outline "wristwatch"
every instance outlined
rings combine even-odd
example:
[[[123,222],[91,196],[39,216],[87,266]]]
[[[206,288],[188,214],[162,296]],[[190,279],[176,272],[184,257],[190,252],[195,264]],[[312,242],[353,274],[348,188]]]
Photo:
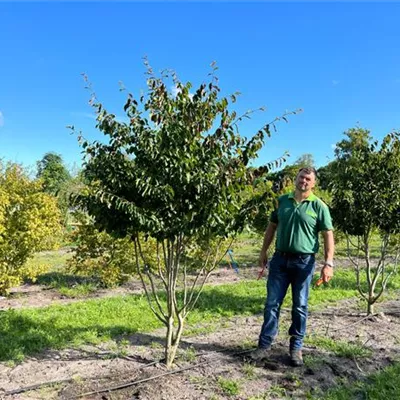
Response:
[[[326,261],[325,260],[324,265],[326,265],[332,268],[334,267],[333,262],[334,261]]]

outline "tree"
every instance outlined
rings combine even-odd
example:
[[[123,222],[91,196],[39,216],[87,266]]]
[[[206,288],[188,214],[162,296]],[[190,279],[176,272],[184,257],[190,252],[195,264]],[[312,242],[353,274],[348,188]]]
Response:
[[[53,152],[47,152],[40,161],[37,162],[37,178],[41,180],[42,182],[44,192],[56,197],[61,213],[62,213],[64,225],[67,225],[68,215],[68,211],[70,204],[69,195],[70,189],[69,187],[73,182],[71,175],[65,166],[62,158],[60,155]]]
[[[71,177],[67,169],[64,165],[62,158],[60,155],[53,152],[47,152],[40,161],[37,162],[37,177],[43,181],[43,188],[45,192],[50,194],[56,197],[60,190],[64,187],[65,183],[71,179]]]
[[[273,210],[278,196],[272,189],[272,182],[266,179],[256,179],[253,184],[246,189],[246,196],[249,200],[247,204],[249,209],[248,220],[251,229],[262,236],[269,222],[270,215]]]
[[[56,201],[53,197],[43,192],[40,182],[30,180],[20,165],[14,164],[6,164],[0,163],[0,293],[5,294],[12,287],[18,284],[25,275],[24,267],[27,260],[36,252],[48,247],[47,239],[57,236],[60,229],[60,215]],[[34,277],[36,271],[31,271],[30,278]]]
[[[386,261],[394,235],[398,234],[400,229],[400,135],[396,131],[385,136],[380,146],[377,141],[373,141],[369,131],[361,128],[354,128],[345,132],[346,138],[337,144],[335,153],[336,159],[332,167],[331,182],[333,199],[332,204],[332,214],[335,224],[345,233],[348,244],[348,255],[355,268],[356,274],[357,289],[368,304],[367,312],[372,314],[374,304],[380,297],[384,291],[393,270],[386,267]],[[378,232],[381,239],[378,259],[374,261],[371,255],[371,242],[373,235]]]
[[[336,160],[333,160],[326,165],[321,167],[317,170],[318,176],[318,187],[323,190],[328,190],[330,186],[334,169],[337,162]]]
[[[252,201],[243,199],[242,193],[258,173],[279,164],[281,160],[258,168],[256,173],[247,166],[257,155],[276,120],[264,126],[249,140],[239,134],[238,124],[252,112],[239,116],[228,109],[229,101],[234,104],[237,94],[221,98],[214,67],[209,82],[191,93],[191,83],[181,83],[174,72],[164,72],[157,78],[147,63],[147,93],[137,100],[129,93],[124,108],[129,122],[120,122],[102,106],[93,95],[91,102],[97,113],[97,128],[109,138],[103,143],[98,141],[91,143],[78,136],[86,155],[84,169],[88,189],[77,197],[78,202],[94,217],[97,227],[117,236],[131,238],[135,247],[137,269],[152,311],[166,327],[165,360],[168,368],[173,362],[187,315],[194,307],[207,279],[227,249],[221,249],[222,244],[246,225]],[[143,239],[147,236],[156,239],[157,265],[152,269],[142,250]],[[200,247],[204,251],[201,266],[194,276],[188,273],[195,267],[191,253]],[[169,92],[170,79],[177,90],[176,96]],[[161,299],[159,289],[165,290],[165,304]]]
[[[315,163],[313,155],[310,153],[306,153],[302,155],[295,161],[294,165],[296,165],[299,169],[303,167],[314,167],[315,165]]]

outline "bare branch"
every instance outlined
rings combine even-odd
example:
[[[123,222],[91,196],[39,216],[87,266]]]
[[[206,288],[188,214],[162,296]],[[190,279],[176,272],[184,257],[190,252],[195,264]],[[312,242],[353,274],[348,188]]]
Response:
[[[374,302],[381,296],[386,287],[386,284],[391,274],[388,274],[385,278],[384,274],[385,270],[385,260],[387,252],[387,248],[389,243],[390,238],[390,234],[385,234],[385,235],[381,243],[380,250],[380,257],[376,269],[375,269],[371,287],[370,291],[374,296],[375,289],[379,278],[381,278],[381,287],[379,292],[374,298]]]
[[[174,278],[173,282],[174,286],[174,297],[173,295],[174,310],[179,321],[178,330],[179,332],[179,326],[181,325],[180,318],[180,311],[177,303],[176,290],[176,285],[178,277],[180,266],[180,261],[182,249],[182,234],[180,234],[177,239],[176,242],[176,248],[175,253],[176,255],[174,265]]]
[[[151,297],[147,287],[147,285],[143,277],[140,266],[139,257],[138,252],[139,254],[138,246],[137,242],[138,240],[137,236],[134,236],[135,255],[136,261],[137,271],[139,276],[146,295],[147,300],[150,307],[155,316],[164,324],[167,325],[167,318],[165,314],[164,314],[161,309],[161,313],[157,312],[153,305]]]
[[[161,267],[160,253],[159,249],[160,243],[157,241],[156,251],[158,272],[159,276],[161,279],[163,283],[165,289],[167,290],[167,283]]]
[[[227,249],[219,259],[218,258],[218,252],[223,241],[223,239],[221,239],[216,249],[214,261],[211,268],[209,270],[205,276],[200,286],[196,296],[192,302],[192,303],[188,305],[187,312],[191,311],[197,302],[203,290],[204,286],[210,275],[215,269],[216,267],[221,261],[232,244],[234,240],[234,238],[233,237]]]
[[[190,293],[188,301],[184,305],[184,306],[181,311],[185,308],[187,307],[187,305],[191,303],[194,295],[196,286],[201,274],[203,274],[209,261],[209,259],[211,255],[211,249],[209,249],[207,253],[206,259],[202,267],[197,274],[189,290],[189,294]]]
[[[250,118],[250,115],[254,114],[257,111],[264,111],[264,108],[261,107],[257,109],[248,110],[240,116],[235,120],[232,122],[232,126],[236,126],[237,128],[237,124],[245,118]]]
[[[350,237],[347,233],[346,235],[347,243],[347,254],[349,259],[356,268],[357,270],[359,269],[359,265],[358,262],[355,262],[352,256],[351,257],[350,248],[350,244],[354,247],[359,251],[359,246],[356,246],[351,242]]]
[[[351,239],[349,234],[346,234],[347,241],[355,248],[359,249],[360,248],[359,243],[359,237],[357,237],[358,239],[358,244],[356,245],[353,243]]]
[[[359,293],[367,302],[368,300],[367,295],[362,291],[360,279],[360,275],[359,254],[360,248],[359,237],[358,239],[357,246],[356,246],[352,243],[350,239],[350,235],[346,234],[347,244],[347,251],[348,257],[353,264],[355,268],[356,274],[356,286]],[[350,254],[350,244],[357,249],[357,263]]]
[[[387,273],[386,277],[383,278],[383,280],[380,291],[379,292],[376,297],[376,299],[380,299],[379,298],[383,293],[385,290],[387,286],[387,284],[391,276],[393,275],[394,271]],[[383,276],[383,273],[382,274]]]
[[[364,247],[365,255],[366,269],[368,286],[370,289],[372,284],[371,272],[370,253],[369,249],[369,245],[367,235],[365,235],[364,240]]]
[[[156,287],[152,276],[152,272],[149,266],[144,257],[144,255],[142,251],[140,241],[138,237],[137,239],[137,243],[139,251],[139,253],[142,259],[145,266],[145,272],[150,281],[152,294],[160,312],[166,319],[166,315],[164,313],[161,302],[158,296],[158,292]]]

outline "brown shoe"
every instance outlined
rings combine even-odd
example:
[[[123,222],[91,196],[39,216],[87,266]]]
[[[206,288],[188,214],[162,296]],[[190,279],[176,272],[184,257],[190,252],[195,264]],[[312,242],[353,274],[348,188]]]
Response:
[[[290,362],[291,366],[295,367],[299,367],[303,365],[304,364],[301,350],[291,350],[290,353]]]
[[[250,354],[250,358],[254,361],[260,361],[269,357],[269,355],[271,347],[266,347],[268,348],[258,348],[252,352]]]

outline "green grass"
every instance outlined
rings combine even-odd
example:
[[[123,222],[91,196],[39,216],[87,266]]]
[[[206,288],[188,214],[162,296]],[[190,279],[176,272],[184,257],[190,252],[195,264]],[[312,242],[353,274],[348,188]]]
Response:
[[[196,349],[192,346],[190,346],[186,349],[179,349],[179,359],[183,360],[187,362],[193,362],[196,360],[197,354]]]
[[[326,361],[325,357],[322,355],[308,355],[304,357],[304,363],[306,367],[313,369],[317,369],[324,365]]]
[[[371,355],[371,350],[363,346],[362,343],[356,342],[353,343],[330,338],[323,336],[310,336],[305,338],[305,343],[309,345],[313,345],[333,352],[336,356],[341,357],[351,358],[368,357]]]
[[[263,239],[261,235],[247,233],[243,233],[236,239],[232,246],[233,253],[235,260],[239,263],[239,269],[242,264],[250,265],[258,265],[258,261]]]
[[[321,396],[317,395],[311,398],[318,400],[320,399],[329,400],[385,400],[400,399],[400,363],[396,363],[393,365],[386,368],[379,372],[369,376],[366,380],[353,383],[351,385],[344,385],[338,388],[332,389],[325,393]]]
[[[241,388],[239,382],[235,380],[231,379],[227,379],[222,377],[218,377],[217,382],[223,393],[229,396],[234,396],[239,394]]]
[[[382,241],[379,233],[375,232],[372,236],[369,243],[371,257],[380,257],[380,250]],[[347,257],[347,241],[344,235],[341,234],[336,242],[335,247],[335,252],[336,256],[341,257]],[[351,254],[356,255],[356,250],[350,244],[350,250]],[[351,237],[352,243],[357,244],[357,237]],[[362,254],[360,251],[360,255]]]
[[[256,368],[254,364],[252,363],[244,363],[242,367],[242,371],[244,375],[245,375],[247,379],[254,379],[256,376]]]
[[[138,296],[124,297],[84,301],[64,306],[52,306],[40,309],[29,309],[18,311],[10,310],[0,314],[0,360],[12,359],[19,361],[23,359],[25,355],[32,354],[48,348],[59,349],[69,346],[77,346],[83,343],[98,343],[109,340],[118,335],[134,333],[140,331],[145,332],[156,328],[161,325],[149,311],[146,299]]]
[[[78,346],[84,343],[100,343],[123,335],[138,334],[148,339],[148,333],[162,326],[149,310],[146,298],[140,295],[131,295],[81,301],[66,305],[54,305],[39,309],[6,310],[0,313],[0,360],[5,361],[9,360],[20,361],[26,356],[48,349],[60,349],[70,346]],[[208,329],[212,330],[212,324],[221,323],[224,319],[236,316],[248,316],[262,313],[266,294],[265,281],[249,280],[231,284],[206,287],[196,307],[189,316],[187,322],[188,329],[196,329],[208,324]],[[346,270],[336,270],[335,279],[326,287],[310,291],[310,307],[318,307],[327,303],[332,304],[338,300],[355,296],[356,292],[348,281],[352,275]],[[290,294],[285,301],[285,308],[290,304]],[[393,280],[394,288],[398,285],[399,277]]]
[[[261,394],[254,396],[249,397],[247,400],[260,400],[281,399],[288,399],[286,389],[278,385],[271,385],[271,386],[268,390]]]
[[[96,292],[98,289],[98,285],[88,282],[89,283],[84,283],[71,287],[60,287],[59,290],[60,294],[64,296],[64,297],[73,298],[82,298],[86,297],[92,293]]]
[[[196,325],[187,327],[186,328],[183,333],[183,337],[188,337],[198,335],[202,335],[209,334],[215,332],[219,329],[219,326],[214,323],[209,324],[197,326]]]
[[[82,298],[98,290],[99,286],[99,282],[87,277],[81,277],[64,273],[65,265],[68,259],[72,256],[71,252],[61,251],[45,251],[47,252],[37,253],[33,258],[28,261],[27,266],[32,270],[39,270],[44,272],[35,278],[35,283],[58,290],[62,296],[70,298]]]
[[[64,273],[60,271],[54,271],[39,275],[37,279],[37,283],[48,287],[57,289],[71,287],[78,285],[85,284],[91,282],[92,280],[88,278]]]
[[[337,262],[338,266],[334,270],[334,276],[332,280],[328,286],[335,289],[350,289],[355,288],[356,280],[355,270],[352,268],[340,268],[340,261]],[[387,289],[400,289],[400,273],[392,275],[388,282]],[[363,270],[360,275],[360,279],[362,284],[363,289],[367,288],[363,285],[366,281],[366,275]],[[386,272],[393,272],[393,265],[386,265]]]
[[[84,277],[62,273],[63,272],[50,272],[39,275],[37,279],[37,283],[48,287],[50,288],[57,289],[62,296],[70,298],[83,298],[97,291],[100,287],[100,283],[95,279],[88,277]]]
[[[73,256],[71,252],[55,250],[56,251],[47,251],[35,254],[32,258],[28,260],[28,264],[33,266],[42,265],[46,266],[47,270],[56,271],[63,269],[68,259],[69,259]]]

